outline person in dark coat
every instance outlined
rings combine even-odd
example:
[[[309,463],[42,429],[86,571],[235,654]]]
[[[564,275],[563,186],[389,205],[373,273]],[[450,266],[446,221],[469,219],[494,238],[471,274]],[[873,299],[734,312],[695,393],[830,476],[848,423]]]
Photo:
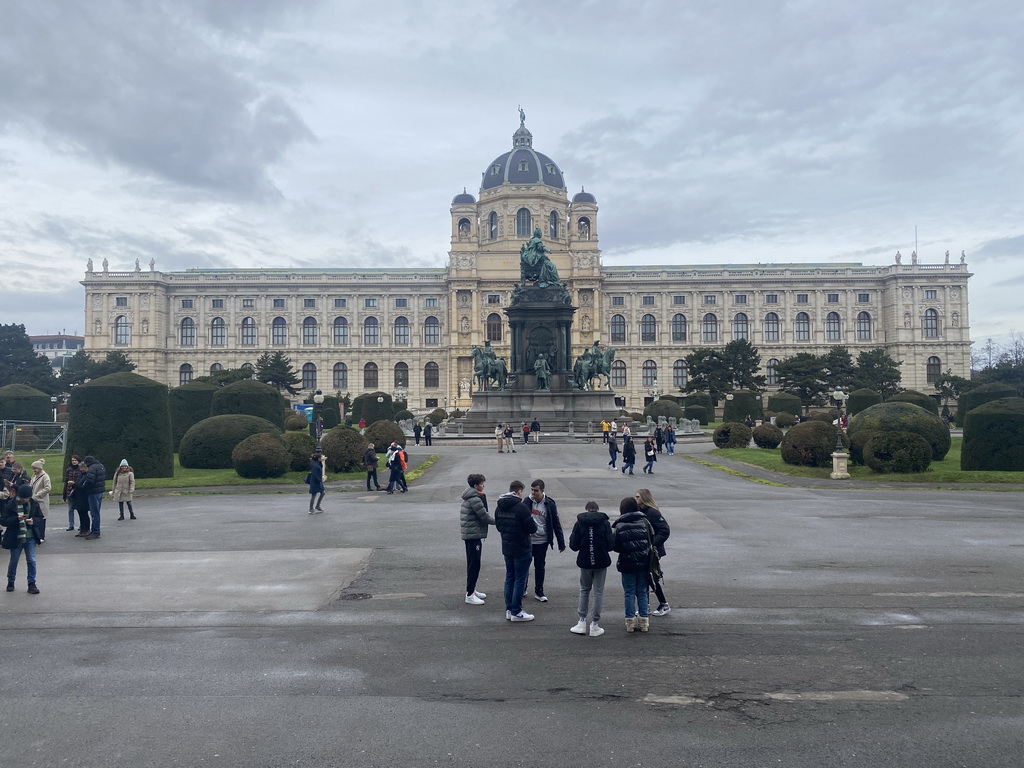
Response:
[[[531,506],[523,501],[525,486],[520,480],[510,482],[509,492],[500,496],[496,503],[495,526],[502,536],[502,551],[506,568],[504,595],[506,607],[506,619],[515,622],[532,621],[535,617],[523,610],[522,603],[526,589],[532,555],[531,535],[537,530]]]
[[[616,464],[619,452],[619,450],[616,437],[614,433],[609,433],[607,440],[608,450],[610,456],[610,460],[608,463],[612,470],[616,470]]]
[[[662,453],[665,437],[665,433],[662,427],[660,425],[656,427],[654,435],[657,453]]]
[[[106,474],[104,465],[92,456],[85,456],[82,462],[86,468],[82,475],[76,483],[76,493],[80,491],[87,497],[91,530],[84,538],[88,540],[98,539],[101,535],[101,506],[105,489]]]
[[[467,489],[461,494],[460,521],[461,537],[465,544],[467,564],[467,574],[465,603],[472,605],[483,605],[487,594],[477,591],[476,587],[480,572],[483,540],[488,534],[488,526],[496,523],[488,512],[487,499],[484,491],[486,479],[483,474],[469,474],[467,481]]]
[[[433,425],[428,419],[424,426],[423,431],[423,435],[425,446],[431,446],[432,444]]]
[[[309,481],[309,493],[310,497],[308,514],[322,513],[323,511],[321,504],[325,495],[324,472],[324,456],[320,452],[316,452],[311,455],[308,475]]]
[[[32,487],[28,484],[22,484],[15,489],[14,496],[4,501],[0,510],[0,524],[5,528],[0,545],[11,552],[7,572],[7,592],[14,592],[17,567],[23,551],[26,556],[28,589],[29,594],[40,594],[36,582],[37,571],[36,548],[40,538],[34,524],[41,515],[39,504],[32,497]]]
[[[655,502],[649,489],[642,488],[637,491],[635,498],[640,509],[652,527],[653,533],[653,544],[657,551],[660,558],[664,558],[666,554],[665,543],[670,535],[670,526]],[[670,612],[671,608],[666,599],[661,580],[649,574],[649,585],[655,592],[659,602],[657,608],[651,613],[655,616],[662,616]]]
[[[541,602],[549,601],[544,592],[545,567],[547,550],[553,548],[556,539],[560,553],[565,551],[565,542],[555,500],[546,495],[544,480],[537,479],[532,482],[529,497],[526,501],[531,507],[537,530],[531,537],[532,557],[534,568],[534,597]]]
[[[578,623],[569,629],[571,633],[596,637],[604,633],[604,629],[599,626],[607,570],[611,563],[610,552],[614,545],[614,535],[607,515],[599,511],[598,502],[588,501],[583,512],[578,515],[569,539],[569,549],[578,552],[576,563],[580,571],[580,591],[578,605]],[[590,600],[591,592],[593,596],[592,606]]]
[[[614,522],[614,551],[618,552],[617,569],[620,573],[624,592],[624,607],[626,631],[648,632],[649,627],[648,574],[650,566],[651,526],[641,511],[634,497],[627,497],[620,501],[620,517]]]
[[[645,441],[643,448],[644,452],[645,464],[643,468],[643,473],[653,474],[653,465],[657,460],[657,451],[654,440],[652,438],[648,437]]]
[[[75,483],[81,475],[83,470],[80,464],[81,458],[77,455],[73,455],[70,460],[70,464],[64,475],[64,483],[62,497],[68,506],[68,524],[67,531],[71,531],[75,529],[75,509],[73,495]]]
[[[367,473],[366,482],[366,490],[371,491],[371,481],[378,492],[382,490],[378,480],[377,474],[379,458],[375,450],[374,443],[369,443],[363,457],[363,462]]]
[[[413,430],[415,445],[419,447],[422,432],[422,428],[418,420],[414,425]]]
[[[623,439],[622,458],[623,464],[620,471],[625,474],[628,468],[628,474],[632,476],[636,460],[636,449],[630,436],[626,435]]]
[[[534,444],[539,443],[540,431],[541,428],[538,420],[535,417],[530,424],[530,433],[532,437]]]

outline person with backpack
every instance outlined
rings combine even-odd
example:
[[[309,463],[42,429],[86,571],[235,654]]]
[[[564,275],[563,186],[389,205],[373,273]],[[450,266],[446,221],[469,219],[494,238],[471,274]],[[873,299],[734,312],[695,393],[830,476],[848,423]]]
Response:
[[[578,552],[576,564],[580,570],[580,590],[577,612],[579,618],[577,624],[570,628],[571,633],[597,637],[605,632],[599,625],[607,570],[611,563],[610,552],[614,545],[614,536],[607,514],[600,512],[598,503],[590,500],[585,506],[585,511],[578,515],[569,539],[569,549]]]
[[[649,632],[648,574],[650,569],[651,527],[634,497],[627,497],[620,500],[620,516],[613,525],[614,533],[614,551],[619,553],[616,568],[620,572],[624,595],[625,632],[630,633],[636,631]]]
[[[622,460],[621,472],[625,474],[628,468],[628,474],[632,476],[636,460],[636,451],[634,443],[628,434],[623,437]]]
[[[408,460],[407,455],[403,448],[394,441],[388,451],[386,465],[390,470],[390,474],[387,489],[387,494],[393,494],[396,487],[403,493],[408,491],[405,475]]]
[[[530,431],[530,426],[524,421],[521,425],[521,429],[523,437],[523,442],[524,446],[528,444]]]

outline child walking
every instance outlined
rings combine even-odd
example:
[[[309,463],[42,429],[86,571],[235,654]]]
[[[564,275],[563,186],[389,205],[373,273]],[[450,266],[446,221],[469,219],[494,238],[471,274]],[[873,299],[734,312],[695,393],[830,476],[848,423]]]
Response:
[[[578,623],[569,629],[571,633],[597,637],[605,632],[599,625],[607,569],[611,564],[610,552],[614,544],[614,537],[608,516],[599,511],[599,505],[594,501],[589,501],[585,506],[585,512],[579,514],[570,536],[569,546],[572,551],[578,552],[576,564],[580,569],[580,591],[578,605]],[[591,605],[591,592],[594,599]]]
[[[626,632],[631,634],[635,630],[649,632],[648,572],[650,565],[651,532],[649,522],[640,510],[635,498],[629,497],[620,501],[620,517],[614,522],[614,551],[618,552],[617,569],[620,573],[624,592],[624,607]]]

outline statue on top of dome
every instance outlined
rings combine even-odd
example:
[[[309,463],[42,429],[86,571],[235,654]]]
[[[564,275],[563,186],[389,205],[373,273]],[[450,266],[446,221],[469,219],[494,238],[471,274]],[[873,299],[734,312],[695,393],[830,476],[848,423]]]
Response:
[[[521,124],[523,127],[525,124],[525,113],[521,106],[521,104],[518,108]]]
[[[550,251],[543,243],[541,237],[542,233],[540,228],[536,228],[532,238],[521,246],[521,281],[537,282],[538,287],[556,286],[560,284],[557,269],[549,257]]]

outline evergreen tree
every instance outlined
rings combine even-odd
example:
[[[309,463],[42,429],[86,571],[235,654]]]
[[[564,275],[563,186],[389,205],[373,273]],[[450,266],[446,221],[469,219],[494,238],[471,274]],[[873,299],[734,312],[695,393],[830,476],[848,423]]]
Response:
[[[17,383],[24,384],[51,395],[56,394],[60,388],[54,374],[49,360],[35,352],[24,326],[20,324],[0,324],[0,386]]]
[[[192,381],[205,382],[210,383],[220,387],[224,387],[237,381],[247,380],[252,378],[252,369],[242,367],[232,369],[226,369],[202,376],[196,377]]]
[[[723,354],[727,367],[731,370],[732,381],[734,389],[743,389],[757,391],[765,387],[765,377],[758,373],[761,366],[761,360],[759,352],[748,339],[729,341],[724,347]]]
[[[829,382],[825,381],[823,358],[803,351],[790,358],[780,361],[776,368],[780,389],[800,397],[802,403],[806,406],[813,405],[820,401],[822,395],[829,387]]]
[[[714,401],[721,400],[725,394],[733,389],[733,373],[722,349],[699,349],[686,356],[689,377],[684,392],[707,392]]]
[[[60,382],[65,391],[73,387],[80,385],[93,378],[92,372],[96,364],[83,349],[79,349],[72,357],[66,360],[60,374]]]
[[[849,391],[854,381],[854,372],[855,368],[849,348],[843,346],[833,346],[825,354],[820,357],[824,382],[827,390],[839,387]]]
[[[301,384],[301,379],[292,368],[290,359],[284,356],[282,352],[276,351],[272,353],[263,353],[256,362],[256,379],[277,388],[279,392],[286,391],[292,395],[298,394],[301,389],[295,385]]]
[[[90,378],[99,378],[113,373],[132,372],[136,370],[137,366],[128,358],[126,354],[120,351],[109,351],[106,355],[103,360],[96,362]]]
[[[900,368],[902,361],[895,361],[885,350],[877,349],[861,352],[858,356],[856,369],[854,375],[854,386],[860,388],[867,388],[879,393],[887,400],[900,390],[901,373]]]

